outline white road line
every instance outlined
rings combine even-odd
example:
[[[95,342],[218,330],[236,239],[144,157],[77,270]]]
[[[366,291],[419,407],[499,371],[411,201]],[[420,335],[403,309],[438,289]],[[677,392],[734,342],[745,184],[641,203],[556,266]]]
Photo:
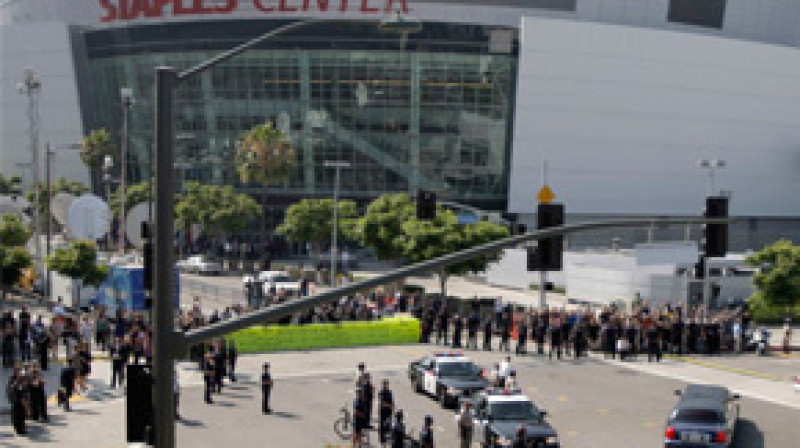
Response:
[[[688,383],[708,383],[708,381],[683,375],[646,369],[634,364],[629,364],[617,362],[600,358],[595,358],[607,364],[623,367],[643,373],[655,376],[682,381]],[[800,405],[769,397],[747,390],[730,387],[731,391],[745,397],[769,403],[788,407],[796,410],[800,410]],[[787,385],[787,391],[792,393],[792,391]]]

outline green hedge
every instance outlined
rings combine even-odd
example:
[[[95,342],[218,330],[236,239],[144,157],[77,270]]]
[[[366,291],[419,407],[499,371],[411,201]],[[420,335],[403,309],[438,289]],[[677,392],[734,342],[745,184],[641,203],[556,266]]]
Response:
[[[415,343],[419,341],[420,333],[420,325],[418,320],[410,317],[396,317],[372,321],[361,321],[330,324],[284,325],[257,326],[233,333],[230,338],[236,342],[238,350],[242,353],[248,353],[293,350],[392,344]]]

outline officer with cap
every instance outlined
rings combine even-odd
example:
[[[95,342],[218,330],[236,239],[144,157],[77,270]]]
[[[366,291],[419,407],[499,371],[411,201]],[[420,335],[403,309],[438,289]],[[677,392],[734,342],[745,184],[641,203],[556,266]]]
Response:
[[[404,421],[404,415],[402,410],[395,411],[395,420],[392,426],[391,431],[391,448],[404,448],[405,441],[407,437],[406,432]]]
[[[433,419],[431,415],[426,415],[424,419],[424,426],[420,433],[419,442],[419,448],[434,448],[433,427],[432,429]]]
[[[391,432],[392,427],[391,422],[391,418],[394,406],[393,394],[389,387],[389,381],[384,379],[382,382],[382,389],[378,392],[379,410],[379,437],[382,444],[386,443],[388,434]]]

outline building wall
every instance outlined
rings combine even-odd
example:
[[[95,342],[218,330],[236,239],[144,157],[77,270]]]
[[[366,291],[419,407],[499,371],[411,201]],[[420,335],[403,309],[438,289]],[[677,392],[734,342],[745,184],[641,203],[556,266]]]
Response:
[[[765,216],[796,216],[800,210],[796,197],[800,187],[800,127],[797,122],[800,110],[800,53],[798,49],[698,35],[602,24],[524,17],[522,28],[509,203],[510,212],[534,212],[536,192],[541,184],[540,168],[545,159],[548,164],[548,181],[559,199],[568,205],[568,213],[592,214],[695,215],[703,206],[708,175],[696,165],[701,158],[725,159],[729,166],[717,174],[717,188],[732,191],[731,215]]]
[[[51,171],[53,179],[61,177],[87,182],[86,170],[79,160],[78,151],[65,149],[63,145],[79,143],[82,135],[82,126],[70,33],[68,26],[60,22],[47,22],[43,23],[6,25],[0,26],[0,105],[0,172],[6,175],[21,175],[27,187],[32,181],[32,170],[18,165],[31,162],[31,156],[28,131],[27,96],[19,93],[16,85],[22,81],[26,68],[33,68],[41,79],[42,88],[39,96],[40,126],[40,179],[44,182],[44,147],[46,142],[50,142],[56,155],[52,161]]]

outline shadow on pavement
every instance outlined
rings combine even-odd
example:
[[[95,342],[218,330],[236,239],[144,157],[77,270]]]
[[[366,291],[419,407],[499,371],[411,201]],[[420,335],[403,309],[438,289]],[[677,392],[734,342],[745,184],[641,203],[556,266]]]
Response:
[[[201,421],[182,418],[183,419],[178,419],[177,422],[184,426],[189,427],[196,428],[205,426]]]
[[[252,399],[254,395],[246,394],[239,394],[227,393],[226,396],[230,398],[239,399]]]
[[[732,448],[765,448],[764,434],[752,420],[739,418],[737,425]]]
[[[227,401],[214,400],[213,404],[223,407],[235,407],[235,404]]]
[[[299,415],[289,412],[276,411],[270,415],[274,416],[287,419],[299,419],[300,417]]]

